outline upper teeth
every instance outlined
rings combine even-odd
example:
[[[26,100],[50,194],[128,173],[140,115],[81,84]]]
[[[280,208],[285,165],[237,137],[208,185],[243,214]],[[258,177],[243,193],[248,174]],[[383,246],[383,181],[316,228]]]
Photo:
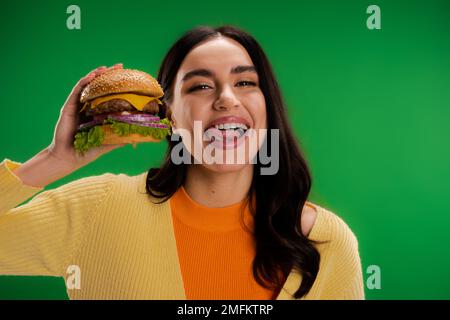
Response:
[[[214,127],[217,129],[226,129],[224,130],[232,129],[236,129],[241,128],[245,130],[247,130],[248,129],[246,125],[241,123],[224,123],[220,124],[216,124]]]

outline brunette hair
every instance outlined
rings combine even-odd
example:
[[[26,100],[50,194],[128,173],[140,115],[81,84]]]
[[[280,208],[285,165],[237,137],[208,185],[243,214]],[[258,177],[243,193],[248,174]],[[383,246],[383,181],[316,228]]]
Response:
[[[257,160],[248,197],[251,212],[254,218],[254,227],[253,234],[256,244],[256,253],[252,264],[254,279],[262,286],[269,289],[280,289],[294,267],[301,274],[303,280],[293,296],[297,299],[307,294],[311,288],[318,273],[320,256],[314,242],[301,233],[301,213],[311,188],[311,177],[310,172],[288,121],[285,105],[271,66],[264,52],[256,40],[246,32],[231,26],[212,27],[200,26],[187,32],[173,44],[164,58],[158,74],[158,81],[165,92],[164,101],[169,103],[173,97],[173,84],[177,73],[186,55],[197,45],[219,36],[231,38],[241,44],[246,50],[251,58],[259,77],[259,84],[265,98],[267,111],[268,129],[279,129],[279,171],[273,175],[260,175],[261,164]],[[168,138],[169,146],[164,160],[160,168],[151,168],[147,174],[146,187],[148,194],[162,202],[168,200],[184,183],[186,175],[186,164],[174,164],[171,160],[171,152],[176,143]],[[166,116],[164,107],[160,116]],[[270,133],[266,142],[270,144]]]

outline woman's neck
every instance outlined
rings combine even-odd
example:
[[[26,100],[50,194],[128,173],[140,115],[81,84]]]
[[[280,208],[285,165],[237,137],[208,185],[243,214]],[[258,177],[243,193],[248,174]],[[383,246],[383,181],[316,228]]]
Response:
[[[225,207],[239,202],[246,198],[251,185],[253,174],[253,165],[249,164],[239,171],[229,172],[215,172],[207,169],[199,165],[189,165],[187,169],[186,179],[184,187],[186,191],[193,200],[207,207]]]

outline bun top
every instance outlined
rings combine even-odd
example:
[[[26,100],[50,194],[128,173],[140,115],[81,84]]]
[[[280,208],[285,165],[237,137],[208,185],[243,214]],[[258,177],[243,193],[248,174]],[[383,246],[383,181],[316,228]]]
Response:
[[[165,94],[156,79],[143,71],[131,69],[112,69],[93,79],[82,91],[80,100],[82,104],[88,101],[105,95],[121,93],[134,93],[159,98]]]

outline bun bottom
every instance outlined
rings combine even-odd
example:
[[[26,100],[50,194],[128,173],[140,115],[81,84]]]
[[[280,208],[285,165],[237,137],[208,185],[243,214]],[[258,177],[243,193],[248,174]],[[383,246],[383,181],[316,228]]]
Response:
[[[159,142],[162,140],[156,138],[152,136],[144,136],[136,133],[125,136],[120,136],[114,133],[110,125],[103,125],[102,128],[104,132],[104,140],[102,144],[104,145],[119,144],[133,144],[134,147],[137,143],[148,142]]]

